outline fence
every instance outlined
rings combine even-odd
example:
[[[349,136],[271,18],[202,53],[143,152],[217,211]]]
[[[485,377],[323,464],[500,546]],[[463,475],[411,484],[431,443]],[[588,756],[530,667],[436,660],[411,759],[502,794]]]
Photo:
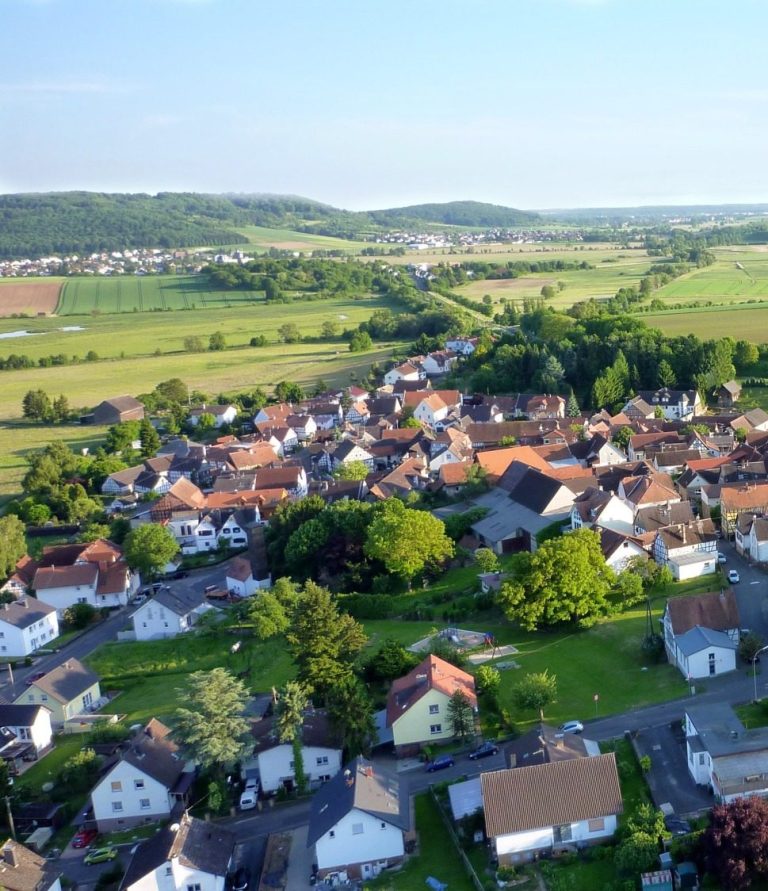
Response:
[[[478,891],[485,891],[485,887],[479,878],[475,870],[463,849],[454,828],[450,817],[445,811],[433,787],[430,787],[430,793],[451,839],[453,844],[470,879]]]

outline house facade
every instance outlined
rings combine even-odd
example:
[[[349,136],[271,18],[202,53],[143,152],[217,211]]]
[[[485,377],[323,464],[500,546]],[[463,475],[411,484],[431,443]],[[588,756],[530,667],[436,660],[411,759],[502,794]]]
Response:
[[[41,705],[51,711],[51,721],[54,727],[59,727],[75,715],[92,710],[101,697],[100,685],[98,676],[76,659],[70,658],[59,666],[33,682],[14,700],[14,704]]]
[[[19,761],[34,761],[51,747],[53,735],[50,710],[36,705],[0,704],[0,725],[3,743],[0,755],[9,766],[11,773],[15,773]]]
[[[740,619],[735,594],[731,588],[725,591],[671,598],[666,605],[662,621],[662,628],[667,658],[669,662],[677,667],[686,678],[710,677],[735,669],[736,663],[735,659],[740,633]]]
[[[161,590],[137,609],[131,617],[136,640],[141,641],[163,639],[177,636],[191,630],[202,615],[214,608],[205,599],[204,592],[187,592],[180,590],[173,591]]]
[[[3,604],[0,608],[0,659],[26,657],[39,648],[47,646],[58,637],[59,631],[58,613],[54,607],[26,594],[14,602]]]

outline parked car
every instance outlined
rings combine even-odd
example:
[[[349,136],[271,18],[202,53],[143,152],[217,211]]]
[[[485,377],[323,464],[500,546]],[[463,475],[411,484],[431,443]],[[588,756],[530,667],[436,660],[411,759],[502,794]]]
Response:
[[[234,874],[232,881],[232,891],[246,891],[250,883],[251,875],[249,869],[244,866],[240,866]]]
[[[95,840],[98,835],[98,830],[94,829],[87,829],[83,828],[77,832],[72,841],[72,848],[83,848],[87,847]]]
[[[46,672],[42,671],[38,671],[29,676],[24,683],[28,686],[39,680],[45,676]]]
[[[470,760],[475,760],[497,754],[499,750],[497,746],[492,741],[486,741],[469,753]]]
[[[572,733],[577,734],[583,732],[584,728],[583,724],[577,720],[573,720],[564,723],[559,726],[559,731],[563,733]]]
[[[258,780],[255,778],[248,778],[243,792],[240,797],[239,805],[241,810],[249,810],[256,807],[258,795]]]
[[[175,580],[184,579],[189,576],[189,572],[185,570],[177,570],[168,577]]]
[[[429,762],[426,767],[426,772],[433,772],[453,766],[455,762],[453,757],[449,755],[444,755],[436,758]]]
[[[673,815],[669,815],[664,818],[664,823],[667,830],[676,836],[689,834],[691,831],[691,826],[688,821]]]
[[[729,583],[734,584],[739,583],[740,577],[738,571],[733,569],[728,571],[728,579]]]
[[[93,865],[114,860],[118,855],[118,849],[114,846],[110,846],[93,850],[86,854],[83,862],[87,865]]]
[[[727,557],[724,553],[720,552],[718,552],[718,563],[721,564],[726,564],[727,562]]]

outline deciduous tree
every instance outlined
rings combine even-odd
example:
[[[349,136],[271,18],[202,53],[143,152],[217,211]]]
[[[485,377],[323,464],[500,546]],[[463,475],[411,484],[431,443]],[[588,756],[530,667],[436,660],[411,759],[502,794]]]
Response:
[[[463,690],[457,689],[450,697],[447,707],[448,720],[454,737],[459,738],[463,741],[474,734],[474,717],[471,702]]]
[[[556,699],[557,693],[557,683],[556,676],[549,674],[547,669],[542,672],[532,673],[525,676],[512,690],[513,699],[518,708],[526,710],[535,710],[539,712],[540,720],[544,721],[544,709]]]
[[[345,760],[348,760],[360,754],[368,754],[376,733],[371,699],[364,685],[353,675],[348,675],[332,688],[328,694],[327,709],[332,725],[340,737],[343,745]]]
[[[176,556],[179,550],[176,540],[173,535],[166,527],[155,524],[144,524],[129,532],[124,544],[124,553],[130,567],[151,578],[158,574],[162,568]]]
[[[7,516],[0,518],[0,578],[5,579],[13,573],[17,562],[26,552],[25,527],[19,517],[9,513]]]
[[[702,847],[709,872],[713,873],[720,880],[720,886],[728,891],[740,891],[751,886],[753,880],[765,879],[768,875],[768,800],[755,796],[737,798],[729,803],[716,805],[711,811],[710,822],[702,837]]]

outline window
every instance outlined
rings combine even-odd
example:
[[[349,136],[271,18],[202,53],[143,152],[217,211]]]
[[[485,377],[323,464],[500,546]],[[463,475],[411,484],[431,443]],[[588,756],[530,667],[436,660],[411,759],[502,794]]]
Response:
[[[172,875],[172,866],[170,865],[166,865],[165,870],[165,875],[168,876]]]
[[[137,779],[135,780],[134,781],[134,788],[138,790],[139,789],[143,789],[145,786],[145,781],[142,779]]]
[[[705,756],[704,754],[700,754],[699,757],[699,765],[704,765],[705,763]]]
[[[123,808],[123,805],[121,801],[113,801],[112,804],[112,808],[113,812],[122,812]]]
[[[328,764],[328,756],[318,756],[316,759],[316,764],[319,765],[324,765]]]
[[[0,632],[0,638],[4,638],[5,636],[4,632]]]
[[[150,799],[146,798],[141,798],[140,801],[140,808],[143,809],[149,809],[150,807]]]
[[[329,833],[329,838],[333,839],[334,837],[335,839],[335,830],[330,830]]]
[[[434,704],[429,706],[429,714],[431,715],[438,714],[439,712],[439,704]]]
[[[187,891],[201,891],[201,887],[200,883],[195,883],[193,884],[188,884],[187,887]]]
[[[603,831],[605,828],[605,823],[604,818],[599,818],[595,819],[588,820],[588,830],[590,833],[594,832]]]
[[[84,708],[88,708],[92,704],[93,700],[93,696],[92,692],[87,692],[82,698],[82,703]]]
[[[4,645],[0,648],[3,652],[7,651],[7,647]]]
[[[385,830],[386,830],[387,826],[388,825],[384,822],[381,822],[380,825],[380,829]]]
[[[121,781],[113,781],[111,784],[111,790],[113,793],[116,792],[121,792],[122,790],[122,785]]]
[[[437,734],[442,733],[442,725],[440,724],[434,724],[430,725],[430,733],[433,734]]]
[[[362,823],[356,823],[352,825],[352,834],[354,835],[363,834],[364,828]]]

